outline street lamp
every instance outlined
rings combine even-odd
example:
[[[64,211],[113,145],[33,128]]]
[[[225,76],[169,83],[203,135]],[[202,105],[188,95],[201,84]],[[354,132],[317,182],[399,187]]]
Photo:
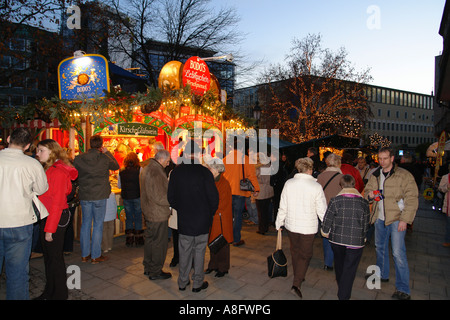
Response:
[[[225,59],[226,61],[231,63],[234,59],[233,55],[231,54],[226,54],[226,55],[210,57],[203,58],[199,58],[204,61],[212,61]]]

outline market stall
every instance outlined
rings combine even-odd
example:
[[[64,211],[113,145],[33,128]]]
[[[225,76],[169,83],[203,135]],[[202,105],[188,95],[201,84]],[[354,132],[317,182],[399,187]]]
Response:
[[[59,97],[46,99],[12,112],[14,123],[11,127],[22,126],[35,130],[36,141],[48,138],[55,139],[62,146],[71,150],[73,156],[88,151],[90,136],[98,134],[103,137],[105,145],[120,163],[128,152],[135,151],[142,162],[154,156],[153,144],[160,142],[172,155],[173,161],[179,155],[184,142],[192,138],[197,139],[208,153],[213,155],[224,150],[224,132],[228,126],[243,123],[226,106],[226,92],[222,90],[216,77],[210,73],[207,64],[200,57],[191,57],[184,63],[173,61],[166,64],[160,72],[157,88],[146,87],[144,91],[129,92],[122,88],[123,83],[116,80],[122,75],[127,73],[127,88],[132,87],[131,83],[136,76],[116,66],[112,66],[102,55],[78,53],[64,60],[58,65],[58,77]],[[115,235],[123,234],[125,217],[117,181],[118,171],[111,173],[111,183],[118,207]],[[78,238],[81,221],[80,207],[74,217],[75,238]],[[135,87],[142,88],[142,82]],[[111,69],[116,73],[113,78]]]

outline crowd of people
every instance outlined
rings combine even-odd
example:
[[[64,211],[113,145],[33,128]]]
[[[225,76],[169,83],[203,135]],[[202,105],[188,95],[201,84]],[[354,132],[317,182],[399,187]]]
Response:
[[[241,235],[244,211],[249,212],[249,220],[258,225],[256,233],[264,236],[271,226],[285,230],[289,238],[294,276],[291,291],[302,299],[301,287],[313,255],[313,243],[316,236],[322,236],[324,270],[335,270],[339,300],[350,300],[354,277],[365,246],[375,235],[376,261],[381,281],[389,281],[389,245],[393,255],[395,267],[395,290],[393,297],[402,300],[410,299],[409,271],[404,240],[408,225],[412,225],[417,209],[421,177],[408,165],[397,164],[392,148],[381,148],[378,153],[378,164],[365,158],[353,159],[350,154],[325,153],[321,162],[315,148],[308,149],[307,156],[296,160],[293,166],[283,153],[276,173],[266,174],[273,158],[263,153],[246,153],[236,147],[224,157],[203,155],[201,147],[191,140],[187,143],[176,164],[172,162],[171,155],[162,144],[155,145],[154,157],[141,164],[133,151],[124,156],[122,168],[103,144],[102,136],[91,136],[89,150],[71,159],[56,141],[49,139],[38,142],[34,159],[24,153],[33,141],[28,129],[20,128],[13,131],[8,139],[8,147],[0,152],[0,180],[9,185],[0,189],[0,201],[7,204],[0,214],[0,259],[5,270],[7,282],[7,299],[28,299],[28,268],[30,253],[40,246],[44,259],[46,282],[45,289],[37,299],[68,299],[64,258],[68,240],[74,206],[80,205],[82,214],[80,236],[81,262],[96,264],[108,260],[103,254],[112,248],[115,213],[110,218],[108,213],[117,211],[115,196],[111,191],[110,172],[119,170],[118,183],[126,212],[125,245],[143,247],[144,274],[154,281],[169,279],[173,274],[163,269],[167,254],[170,236],[173,240],[173,257],[169,267],[179,266],[178,287],[182,292],[192,283],[192,292],[198,292],[209,287],[204,275],[215,272],[215,277],[225,277],[230,269],[230,247],[246,245]],[[226,243],[217,250],[211,250],[209,263],[204,271],[205,254],[209,244],[221,234]],[[450,182],[448,174],[442,178],[439,189],[446,194],[444,212],[448,212],[448,193]],[[448,232],[444,245],[450,247],[450,219],[448,219]]]

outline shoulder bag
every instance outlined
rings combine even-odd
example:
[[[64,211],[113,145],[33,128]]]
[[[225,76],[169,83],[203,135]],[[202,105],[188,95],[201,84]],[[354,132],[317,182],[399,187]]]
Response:
[[[243,191],[252,191],[252,193],[255,189],[253,185],[249,179],[247,178],[245,178],[244,165],[245,160],[243,156],[242,171],[243,175],[243,179],[240,180],[240,190]]]
[[[325,190],[328,185],[339,173],[340,172],[338,172],[334,174],[328,181],[323,188],[323,191],[325,191]]]
[[[223,235],[223,230],[221,217],[221,213],[219,213],[220,222],[221,228],[221,234],[219,235],[213,240],[208,244],[208,246],[211,252],[215,254],[224,247],[227,243],[227,241]]]

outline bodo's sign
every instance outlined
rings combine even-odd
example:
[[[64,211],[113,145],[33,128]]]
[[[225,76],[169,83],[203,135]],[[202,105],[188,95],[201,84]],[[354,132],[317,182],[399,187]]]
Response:
[[[182,78],[183,86],[190,85],[192,92],[197,95],[203,96],[205,92],[210,89],[211,79],[209,69],[207,65],[203,60],[196,56],[193,56],[187,60],[184,64],[182,74]]]

